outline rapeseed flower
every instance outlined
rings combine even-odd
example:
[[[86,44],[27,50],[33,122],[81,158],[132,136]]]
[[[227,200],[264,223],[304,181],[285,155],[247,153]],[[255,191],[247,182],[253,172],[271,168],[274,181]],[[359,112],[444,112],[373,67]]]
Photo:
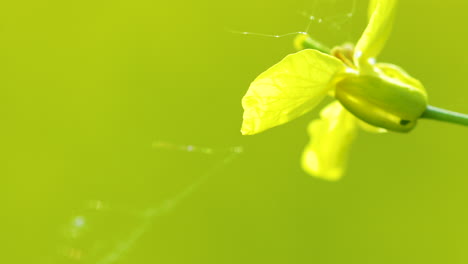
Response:
[[[305,148],[302,157],[302,167],[308,174],[328,180],[337,180],[341,178],[346,168],[348,152],[359,128],[372,132],[380,133],[387,131],[407,132],[412,129],[427,107],[427,96],[422,84],[397,66],[385,63],[376,63],[375,59],[383,48],[392,28],[397,0],[370,0],[368,24],[356,46],[348,45],[333,48],[329,54],[313,49],[306,49],[290,55],[258,76],[252,83],[242,101],[244,112],[241,132],[245,135],[257,134],[268,129],[288,122],[305,114],[313,109],[328,95],[336,99],[321,110],[319,119],[313,120],[308,127],[308,133],[311,139]],[[303,49],[307,36],[303,35],[296,38],[296,46]]]

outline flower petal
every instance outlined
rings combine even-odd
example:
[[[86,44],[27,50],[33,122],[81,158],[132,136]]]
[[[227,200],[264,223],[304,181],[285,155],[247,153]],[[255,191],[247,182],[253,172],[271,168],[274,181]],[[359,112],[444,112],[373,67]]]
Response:
[[[315,120],[310,123],[308,128],[308,132],[311,138],[302,155],[302,166],[305,171],[314,176],[332,181],[340,179],[346,168],[348,152],[352,142],[355,139],[357,131],[356,118],[346,110],[342,106],[338,101],[334,101],[321,111],[321,119]]]
[[[308,49],[287,56],[281,61],[257,77],[251,85],[242,100],[242,104],[244,109],[243,122],[241,132],[245,135],[256,134],[272,127],[277,126],[292,120],[306,113],[316,106],[326,95],[328,91],[332,86],[332,82],[336,74],[345,70],[345,67],[342,62],[335,58],[315,50]]]
[[[381,0],[369,0],[368,11],[367,9],[368,13],[368,20],[370,20],[377,5],[377,3]]]
[[[365,67],[370,64],[369,59],[375,58],[383,48],[391,32],[397,0],[371,0],[369,4],[369,15],[370,13],[369,22],[366,28],[358,42],[355,49],[354,60],[355,64],[361,67]]]

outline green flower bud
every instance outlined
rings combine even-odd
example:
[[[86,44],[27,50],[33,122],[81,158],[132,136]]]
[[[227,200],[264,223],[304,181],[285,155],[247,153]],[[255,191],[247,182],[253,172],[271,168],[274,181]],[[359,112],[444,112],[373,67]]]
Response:
[[[427,101],[425,91],[420,87],[416,87],[410,82],[405,82],[400,78],[391,78],[382,74],[378,75],[367,75],[345,74],[336,84],[335,96],[347,110],[363,121],[375,126],[398,132],[408,132],[416,125],[417,119],[421,117],[427,106]]]

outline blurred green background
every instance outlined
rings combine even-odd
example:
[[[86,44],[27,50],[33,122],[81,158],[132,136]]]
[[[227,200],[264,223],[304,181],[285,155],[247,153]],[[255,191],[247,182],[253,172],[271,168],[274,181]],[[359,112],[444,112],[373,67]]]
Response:
[[[357,40],[365,25],[367,1],[341,1],[318,0],[300,1],[243,0],[230,2],[137,0],[103,1],[19,1],[0,2],[0,76],[3,161],[0,165],[2,213],[1,263],[392,263],[468,263],[468,131],[465,127],[423,120],[411,134],[370,135],[362,132],[353,147],[349,169],[342,182],[332,183],[318,180],[303,173],[299,164],[299,157],[307,141],[306,124],[318,115],[316,111],[288,124],[255,136],[242,137],[239,131],[242,118],[241,99],[254,77],[293,50],[291,36],[276,38],[237,34],[232,31],[280,34],[306,30],[309,16],[315,16],[307,32],[330,46]],[[459,0],[433,1],[414,0],[400,2],[393,33],[380,59],[400,65],[426,85],[431,104],[467,113],[468,35],[468,2]],[[125,254],[111,254],[140,230],[140,234]],[[228,148],[240,146],[245,150],[233,160],[226,160]],[[140,218],[147,208],[161,209],[150,221]],[[209,147],[214,153],[191,152],[188,145]],[[188,190],[188,196],[178,196]]]

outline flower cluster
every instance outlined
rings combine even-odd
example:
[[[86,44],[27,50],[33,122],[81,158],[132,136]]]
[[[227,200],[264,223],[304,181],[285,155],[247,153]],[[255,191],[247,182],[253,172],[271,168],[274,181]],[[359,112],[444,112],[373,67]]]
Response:
[[[242,101],[244,112],[241,132],[245,135],[255,134],[290,121],[312,110],[328,95],[336,98],[320,112],[320,118],[311,122],[308,127],[308,132],[311,138],[303,153],[302,166],[306,172],[314,176],[329,180],[338,180],[345,171],[349,148],[359,128],[378,133],[388,131],[406,132],[412,129],[427,107],[427,96],[422,84],[397,66],[386,63],[377,63],[375,59],[382,49],[391,31],[397,0],[371,0],[369,6],[369,17],[367,26],[355,47],[348,45],[336,47],[328,54],[312,49],[305,49],[290,55],[258,76],[252,83]],[[302,46],[307,36],[297,37],[296,46]]]

